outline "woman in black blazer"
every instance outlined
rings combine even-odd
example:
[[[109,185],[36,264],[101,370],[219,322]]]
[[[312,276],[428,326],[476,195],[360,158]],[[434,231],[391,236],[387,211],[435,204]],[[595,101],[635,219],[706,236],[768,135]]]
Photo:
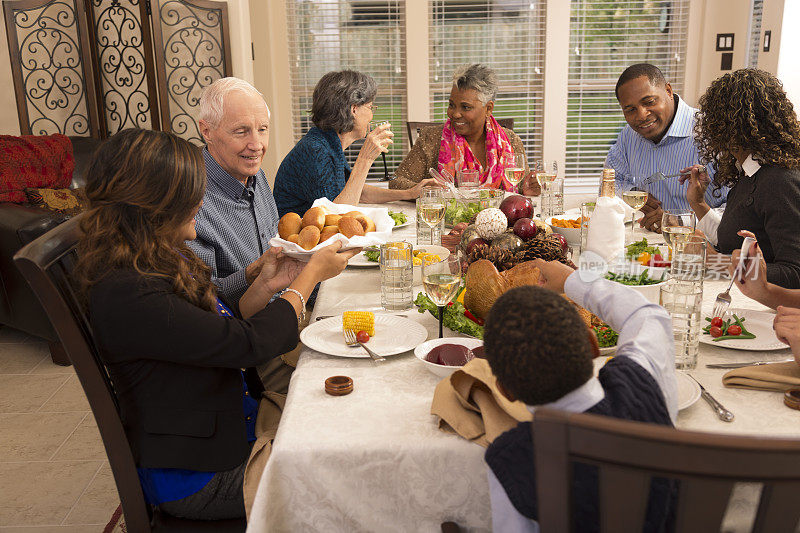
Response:
[[[242,489],[243,472],[252,442],[259,390],[249,390],[247,384],[259,385],[241,370],[256,366],[294,348],[298,342],[298,318],[314,285],[341,272],[356,251],[338,252],[338,243],[316,253],[306,265],[284,256],[278,249],[267,256],[260,274],[239,302],[238,310],[218,299],[207,268],[184,243],[195,238],[194,219],[202,201],[206,180],[202,155],[193,145],[169,133],[130,129],[114,135],[100,147],[91,166],[86,193],[91,206],[82,225],[84,235],[79,245],[76,273],[85,293],[97,348],[107,366],[119,399],[122,418],[135,458],[147,501],[172,514],[189,518],[217,519],[244,516]],[[272,295],[286,289],[271,303]]]

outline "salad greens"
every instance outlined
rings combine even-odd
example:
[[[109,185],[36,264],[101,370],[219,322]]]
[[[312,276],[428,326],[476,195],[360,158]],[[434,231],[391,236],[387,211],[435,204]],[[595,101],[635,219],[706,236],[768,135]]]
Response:
[[[454,225],[463,222],[469,223],[476,214],[481,211],[481,205],[477,202],[472,202],[464,203],[453,199],[449,201],[445,211],[445,224]]]
[[[379,262],[380,258],[380,250],[378,249],[365,249],[364,252],[363,252],[367,260],[374,262]]]
[[[387,214],[393,219],[395,227],[406,223],[408,219],[407,215],[401,212],[391,212],[391,211]]]
[[[593,327],[597,337],[599,346],[602,348],[616,346],[618,339],[618,333],[605,324]]]
[[[649,253],[651,256],[660,253],[660,251],[657,247],[649,245],[646,238],[644,238],[640,241],[634,242],[626,246],[626,256],[629,258],[635,258],[639,257],[643,253]]]
[[[455,301],[444,308],[443,319],[444,326],[454,331],[456,331],[482,339],[484,328],[465,316],[466,309],[462,303]],[[418,307],[418,312],[423,313],[427,310],[438,320],[438,307],[425,294],[421,292],[417,296],[413,303]]]
[[[661,279],[654,279],[649,277],[649,269],[645,269],[642,273],[638,275],[625,273],[617,274],[610,272],[607,273],[605,278],[626,285],[640,286],[643,285],[652,285],[664,281],[664,275],[663,273]]]

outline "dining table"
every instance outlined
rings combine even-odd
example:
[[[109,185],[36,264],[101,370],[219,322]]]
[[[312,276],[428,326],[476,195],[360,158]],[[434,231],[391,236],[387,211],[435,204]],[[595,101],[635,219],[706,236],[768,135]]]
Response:
[[[434,390],[440,380],[411,351],[387,357],[385,362],[327,355],[304,346],[290,383],[286,404],[268,463],[261,477],[248,523],[248,531],[366,531],[439,532],[441,522],[454,521],[466,531],[491,531],[491,512],[484,447],[439,429],[438,418],[430,413]],[[690,372],[713,396],[735,415],[732,422],[723,422],[701,398],[679,412],[676,426],[683,430],[762,437],[800,437],[800,412],[783,406],[782,393],[723,387],[722,377],[728,370],[706,369],[706,364],[791,358],[790,350],[747,351],[700,344],[697,368]],[[398,314],[380,309],[380,269],[376,267],[349,267],[338,276],[322,283],[310,321],[319,316],[337,315],[348,310],[371,310],[377,313]],[[727,531],[746,530],[757,487],[742,485],[730,502]],[[394,230],[391,239],[415,242],[414,204],[395,201],[388,210],[405,212],[412,223]],[[414,308],[398,313],[425,327],[429,339],[438,338],[438,321],[429,313]],[[728,279],[705,280],[703,294],[703,315],[710,315],[717,294],[728,287]],[[353,392],[342,397],[325,394],[325,379],[340,374],[353,379]],[[772,311],[743,295],[733,286],[731,308]],[[636,239],[646,236],[651,243],[664,243],[660,235],[636,228]],[[399,328],[384,333],[400,339],[408,333]],[[422,285],[415,285],[413,295],[423,291]],[[445,336],[461,335],[445,328]]]

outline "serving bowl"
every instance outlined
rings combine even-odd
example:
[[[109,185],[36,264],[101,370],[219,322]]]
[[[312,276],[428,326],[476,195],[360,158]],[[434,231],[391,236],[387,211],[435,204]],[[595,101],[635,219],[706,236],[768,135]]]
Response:
[[[667,283],[669,275],[668,269],[661,267],[646,267],[634,261],[632,262],[627,262],[621,267],[613,267],[608,270],[616,274],[625,273],[635,275],[640,275],[646,270],[648,270],[648,277],[652,279],[661,279],[663,274],[663,281],[654,284],[646,285],[626,285],[641,293],[646,298],[651,302],[656,304],[660,304],[660,293],[661,287]]]
[[[430,340],[422,343],[414,349],[414,356],[431,372],[441,378],[449,377],[453,372],[461,368],[461,366],[450,366],[433,363],[425,360],[425,356],[435,347],[445,344],[455,344],[465,346],[470,349],[473,349],[483,345],[483,341],[479,339],[460,337],[448,337],[444,338]]]
[[[580,217],[580,213],[578,213],[573,216],[567,214],[559,215],[547,218],[544,222],[552,228],[553,232],[563,235],[567,241],[568,244],[572,246],[579,246],[581,241],[581,232],[580,228],[566,228],[555,226],[551,223],[554,219],[563,220],[573,220]]]

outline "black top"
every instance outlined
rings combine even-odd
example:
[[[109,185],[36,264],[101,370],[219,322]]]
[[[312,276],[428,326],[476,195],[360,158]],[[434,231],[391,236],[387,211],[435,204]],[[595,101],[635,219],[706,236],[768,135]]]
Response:
[[[748,230],[754,233],[767,263],[767,280],[785,288],[800,288],[800,171],[764,165],[752,176],[742,175],[728,193],[727,204],[718,229],[718,248],[721,253],[728,254],[741,247],[743,238],[737,235],[738,230]]]
[[[600,370],[599,379],[606,396],[585,412],[630,420],[672,426],[662,391],[651,375],[637,363],[622,355],[611,360]],[[532,439],[530,422],[523,422],[498,437],[487,449],[485,459],[518,512],[534,521],[539,517],[536,491],[536,475],[534,463],[534,443]],[[575,504],[574,518],[576,531],[599,531],[598,494],[598,475],[596,467],[578,463],[573,468],[572,492]],[[671,530],[676,492],[676,484],[661,478],[656,478],[652,481],[644,531],[658,532]]]
[[[299,340],[296,313],[289,302],[280,297],[247,320],[223,317],[195,306],[172,292],[171,281],[143,276],[133,271],[114,271],[93,287],[90,294],[90,319],[100,356],[106,364],[120,402],[121,416],[138,468],[176,468],[200,471],[222,471],[234,468],[247,459],[249,451],[242,408],[242,381],[240,369],[262,364],[294,348]]]

